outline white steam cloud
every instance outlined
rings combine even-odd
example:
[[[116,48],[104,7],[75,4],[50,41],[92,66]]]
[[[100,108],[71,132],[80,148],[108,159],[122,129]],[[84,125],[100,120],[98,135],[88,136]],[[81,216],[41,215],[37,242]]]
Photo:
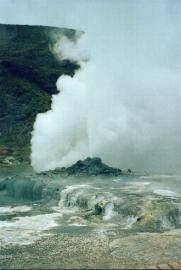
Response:
[[[90,1],[92,5],[85,1],[87,10],[91,11],[96,5],[95,18],[91,23],[86,20],[85,12],[80,13],[81,20],[75,22],[74,28],[80,29],[84,26],[85,34],[76,43],[65,38],[55,45],[56,54],[61,57],[79,61],[82,67],[73,78],[66,76],[60,77],[57,82],[57,87],[60,92],[52,97],[52,109],[46,113],[38,115],[34,127],[32,142],[32,165],[38,171],[51,169],[61,166],[67,166],[88,156],[98,156],[110,165],[125,168],[130,167],[137,170],[145,170],[171,172],[180,171],[181,147],[180,139],[181,129],[181,78],[180,74],[181,62],[181,53],[180,38],[181,30],[179,14],[164,1]],[[90,55],[90,61],[86,62],[87,58],[86,50]],[[83,3],[82,11],[85,8]]]

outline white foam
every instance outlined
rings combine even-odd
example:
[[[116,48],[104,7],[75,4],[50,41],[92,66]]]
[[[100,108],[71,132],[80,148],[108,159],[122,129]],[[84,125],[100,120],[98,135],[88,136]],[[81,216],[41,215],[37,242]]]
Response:
[[[59,201],[59,205],[58,205],[60,209],[61,210],[58,210],[58,206],[56,209],[56,211],[60,211],[62,211],[62,210],[64,207],[65,201],[66,203],[67,199],[68,196],[72,207],[75,207],[77,196],[78,196],[83,193],[85,189],[90,187],[89,185],[85,184],[80,184],[78,185],[74,185],[66,186],[61,192],[61,200]],[[76,191],[74,195],[72,197],[71,194],[75,191]]]
[[[51,228],[59,225],[57,219],[62,216],[61,213],[53,213],[49,214],[44,214],[33,216],[28,216],[15,218],[10,221],[0,221],[0,228],[1,232],[0,237],[0,243],[5,245],[8,244],[19,244],[24,245],[32,243],[36,240],[40,239],[43,235],[41,232],[45,231]]]
[[[164,189],[156,189],[152,192],[158,195],[169,197],[180,197],[180,194],[170,190]]]
[[[169,178],[167,179],[171,178],[178,179],[180,180],[181,179],[181,175],[176,175],[172,174],[174,175],[170,174],[172,175],[162,174],[158,174],[156,175],[142,176],[140,176],[140,179],[162,179]]]
[[[20,213],[24,212],[28,212],[32,210],[32,207],[28,206],[18,206],[14,207],[10,206],[6,206],[4,207],[0,207],[0,214],[13,213],[19,212]]]
[[[108,203],[105,208],[105,215],[103,216],[103,220],[108,221],[106,220],[110,220],[114,215],[115,217],[116,213],[114,210],[114,204],[112,203]]]
[[[154,177],[152,176],[141,176],[138,178],[143,179],[152,179]]]
[[[136,216],[128,216],[127,219],[127,223],[125,227],[125,229],[129,229],[132,228],[133,224],[137,222],[138,217]]]
[[[151,183],[152,182],[145,181],[143,182],[136,182],[128,183],[125,187],[124,185],[121,189],[127,192],[129,192],[136,191],[137,193],[140,192],[144,192],[148,187]]]
[[[69,226],[82,227],[86,227],[88,225],[84,224],[76,223],[72,223],[67,225]]]
[[[143,182],[134,182],[131,184],[138,186],[150,185],[152,183],[150,182],[145,181]]]
[[[78,209],[77,207],[69,207],[57,206],[53,206],[52,209],[53,210],[62,214],[63,215],[68,215],[76,213]]]

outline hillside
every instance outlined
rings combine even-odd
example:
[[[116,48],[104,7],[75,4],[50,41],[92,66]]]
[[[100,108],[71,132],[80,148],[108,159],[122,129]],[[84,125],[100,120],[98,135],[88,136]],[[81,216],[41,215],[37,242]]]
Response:
[[[0,161],[3,161],[6,156],[13,156],[20,161],[29,159],[31,133],[36,115],[41,112],[44,112],[50,109],[51,101],[51,95],[57,92],[56,87],[56,80],[63,74],[74,75],[75,70],[79,68],[78,63],[72,63],[67,60],[59,60],[52,52],[52,48],[56,37],[60,35],[65,35],[70,38],[75,38],[75,30],[51,27],[19,25],[10,25],[0,24]]]

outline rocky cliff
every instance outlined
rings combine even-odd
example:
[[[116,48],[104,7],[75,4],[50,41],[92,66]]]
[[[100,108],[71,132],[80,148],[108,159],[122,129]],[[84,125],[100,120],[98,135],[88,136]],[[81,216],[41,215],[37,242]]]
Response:
[[[63,74],[74,75],[75,70],[79,68],[78,63],[58,59],[52,52],[53,45],[55,41],[55,37],[65,35],[70,39],[75,38],[75,30],[40,26],[14,25],[10,25],[0,24],[0,161],[4,160],[4,157],[13,155],[16,159],[23,160],[28,160],[30,151],[30,145],[31,133],[36,115],[41,112],[44,112],[50,109],[51,101],[51,95],[57,92],[56,87],[56,80]]]

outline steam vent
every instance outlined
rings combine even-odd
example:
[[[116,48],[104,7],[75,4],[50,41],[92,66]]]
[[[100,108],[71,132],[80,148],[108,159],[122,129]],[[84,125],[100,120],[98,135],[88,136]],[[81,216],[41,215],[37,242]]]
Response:
[[[72,63],[68,60],[59,60],[53,53],[53,48],[55,41],[63,36],[66,36],[71,39],[75,37],[75,30],[61,28],[39,26],[15,25],[0,24],[0,112],[0,162],[3,162],[5,158],[12,157],[20,161],[29,161],[31,132],[33,128],[33,124],[38,113],[44,112],[50,109],[51,101],[51,95],[57,92],[56,87],[56,81],[62,74],[67,74],[73,77],[75,70],[79,68],[77,63]]]

